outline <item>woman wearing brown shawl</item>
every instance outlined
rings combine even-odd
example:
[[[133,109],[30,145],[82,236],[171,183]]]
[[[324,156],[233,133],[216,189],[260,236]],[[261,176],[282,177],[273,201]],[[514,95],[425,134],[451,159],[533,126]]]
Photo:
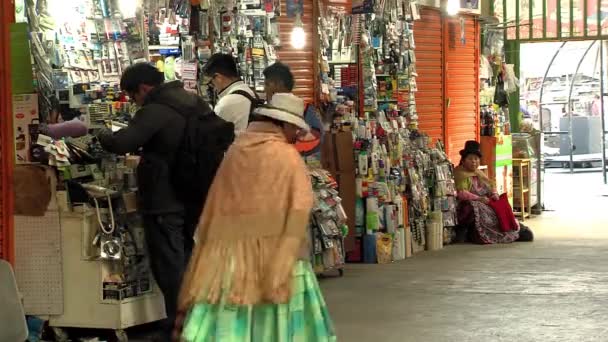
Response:
[[[483,244],[512,243],[519,238],[519,227],[510,208],[506,211],[502,210],[500,214],[505,216],[504,218],[511,223],[512,229],[504,229],[497,213],[493,207],[493,203],[497,203],[500,199],[493,185],[485,174],[479,170],[481,155],[480,144],[475,141],[467,141],[464,149],[460,151],[461,159],[460,165],[456,168],[454,173],[459,203],[458,210],[458,219],[462,237],[468,237],[472,242]],[[504,197],[502,201],[508,201]]]
[[[179,320],[175,337],[184,341],[249,341],[254,342],[277,341],[335,341],[335,335],[314,273],[308,260],[307,227],[313,201],[312,188],[305,164],[293,145],[299,133],[309,129],[303,119],[304,102],[293,94],[274,94],[270,105],[258,108],[252,116],[252,122],[246,132],[240,135],[228,152],[214,180],[195,237],[197,241],[187,272],[184,277],[178,309],[185,320]]]

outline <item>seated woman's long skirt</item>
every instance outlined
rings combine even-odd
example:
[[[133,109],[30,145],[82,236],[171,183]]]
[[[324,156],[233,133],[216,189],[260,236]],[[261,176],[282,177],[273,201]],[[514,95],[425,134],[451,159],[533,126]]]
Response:
[[[459,225],[467,229],[468,235],[473,243],[482,244],[492,244],[511,243],[515,241],[519,238],[519,231],[513,231],[503,232],[501,225],[495,212],[490,206],[479,201],[464,201],[459,204],[458,211],[458,215]]]

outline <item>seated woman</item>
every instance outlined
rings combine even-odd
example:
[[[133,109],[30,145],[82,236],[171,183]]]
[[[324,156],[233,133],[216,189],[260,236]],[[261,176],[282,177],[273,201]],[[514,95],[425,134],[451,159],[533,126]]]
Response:
[[[519,225],[514,216],[505,195],[499,196],[487,176],[479,169],[481,157],[480,143],[474,141],[467,141],[464,149],[460,151],[461,159],[460,165],[454,171],[459,203],[458,210],[458,218],[461,231],[459,232],[461,236],[466,237],[472,242],[480,244],[487,244],[510,243],[519,239]]]

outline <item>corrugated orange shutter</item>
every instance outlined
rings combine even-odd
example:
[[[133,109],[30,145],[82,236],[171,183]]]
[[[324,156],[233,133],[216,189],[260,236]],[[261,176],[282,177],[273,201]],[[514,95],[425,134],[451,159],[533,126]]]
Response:
[[[421,13],[421,20],[414,21],[414,38],[416,45],[415,51],[417,64],[416,64],[418,75],[417,79],[418,91],[416,95],[416,101],[419,118],[419,129],[430,136],[435,142],[437,139],[444,140],[443,91],[442,83],[443,79],[442,17],[439,10],[430,8],[422,8]]]
[[[0,0],[0,13],[8,13],[0,17],[0,258],[11,260],[13,256],[12,249],[12,200],[13,196],[11,183],[13,150],[12,133],[12,120],[9,119],[12,112],[10,68],[9,33],[9,25],[14,22],[14,4],[9,0]]]
[[[279,24],[280,38],[282,45],[278,52],[279,60],[289,66],[295,78],[295,86],[294,93],[302,98],[308,103],[313,103],[314,95],[315,71],[315,55],[316,33],[314,29],[313,20],[314,4],[313,0],[304,0],[304,12],[302,18],[303,26],[307,38],[305,47],[300,50],[294,49],[291,45],[290,41],[291,33],[295,23],[295,18],[287,18],[286,1],[281,1],[281,9],[282,15],[279,19]]]
[[[464,42],[461,36],[461,25],[460,18],[454,18],[446,19],[444,26],[445,71],[446,111],[446,148],[452,162],[456,163],[460,160],[459,152],[467,140],[478,140],[479,136],[479,24],[472,16],[463,16],[465,21],[464,30]]]

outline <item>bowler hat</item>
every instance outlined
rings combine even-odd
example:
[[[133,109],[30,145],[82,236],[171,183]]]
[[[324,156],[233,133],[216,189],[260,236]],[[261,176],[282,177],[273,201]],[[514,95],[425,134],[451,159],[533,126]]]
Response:
[[[468,155],[473,154],[478,155],[481,159],[482,155],[481,150],[481,146],[479,142],[472,140],[470,140],[465,143],[464,149],[460,151],[460,154],[462,158],[466,158]]]

